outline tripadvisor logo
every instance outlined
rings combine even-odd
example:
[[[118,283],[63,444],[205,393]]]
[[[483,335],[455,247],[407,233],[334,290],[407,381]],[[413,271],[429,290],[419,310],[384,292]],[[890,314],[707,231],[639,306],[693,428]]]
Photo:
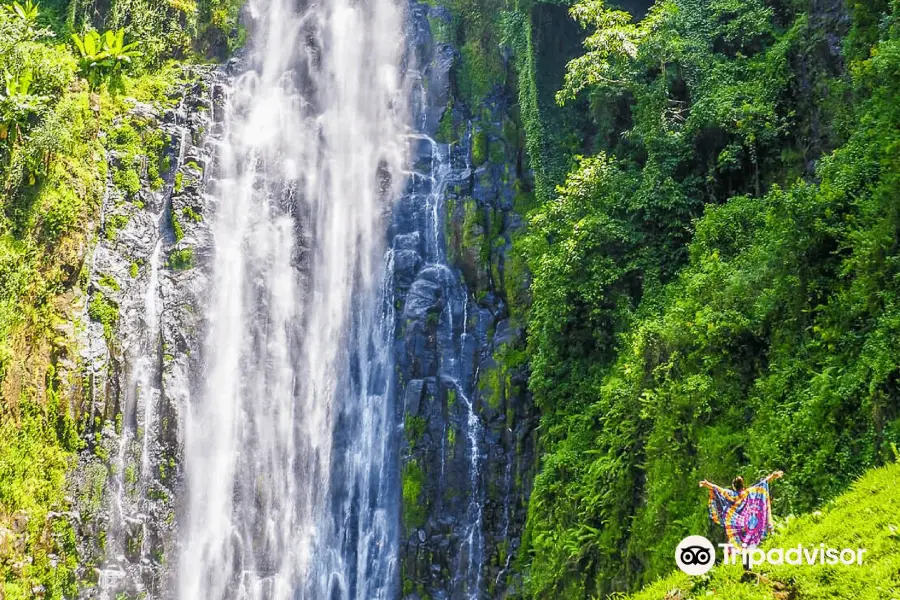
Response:
[[[766,551],[756,547],[738,549],[730,544],[718,544],[723,550],[723,564],[737,564],[737,558],[740,553],[744,565],[751,569],[761,564],[782,565],[844,565],[861,565],[866,549],[846,549],[826,548],[824,544],[807,548],[801,545],[786,549],[782,548],[772,548]],[[695,535],[684,538],[677,547],[675,553],[676,564],[685,573],[691,575],[704,575],[715,565],[716,554],[714,545],[705,537]]]
[[[714,546],[707,538],[697,535],[685,537],[679,544],[676,549],[675,555],[676,563],[681,570],[690,575],[703,575],[711,569],[715,562],[716,555]]]

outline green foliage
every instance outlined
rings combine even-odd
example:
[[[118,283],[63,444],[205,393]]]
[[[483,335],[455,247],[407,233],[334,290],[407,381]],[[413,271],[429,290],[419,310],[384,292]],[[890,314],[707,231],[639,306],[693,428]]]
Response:
[[[31,0],[27,0],[24,5],[17,1],[13,2],[12,4],[3,6],[2,9],[19,20],[31,24],[35,23],[37,21],[38,13],[38,6]]]
[[[562,183],[572,164],[572,155],[582,153],[583,137],[579,131],[585,129],[580,102],[560,107],[553,101],[567,61],[580,50],[581,31],[572,21],[560,5],[522,3],[518,10],[503,10],[498,13],[498,26],[504,45],[513,51],[518,91],[518,112],[525,134],[528,163],[533,175],[536,197],[543,202],[551,198],[557,185]]]
[[[471,107],[476,107],[481,99],[485,97],[491,92],[494,85],[502,85],[504,73],[502,64],[499,59],[499,53],[495,48],[489,49],[484,47],[480,39],[476,38],[466,42],[460,50],[460,61],[457,73],[457,85],[460,96]]]
[[[118,321],[119,313],[118,306],[106,297],[103,293],[98,291],[91,298],[88,309],[88,314],[92,320],[99,322],[103,325],[105,335],[108,340],[112,340],[115,325]]]
[[[139,73],[157,68],[169,59],[192,60],[195,56],[225,59],[244,42],[246,35],[238,20],[242,0],[81,0],[70,2],[55,0],[61,5],[56,12],[57,18],[66,24],[58,26],[57,30],[79,31],[124,29],[127,38],[140,40],[141,57],[135,57],[134,71]]]
[[[21,139],[23,129],[33,117],[38,115],[45,109],[48,97],[29,93],[33,79],[31,70],[26,70],[15,76],[7,72],[5,78],[5,93],[0,95],[0,139],[5,139],[11,144],[15,144]]]
[[[202,220],[202,216],[199,212],[194,211],[192,207],[187,206],[182,209],[181,213],[184,217],[196,223],[200,223]]]
[[[449,8],[450,18],[429,18],[433,34],[440,43],[454,43],[459,49],[459,59],[453,64],[452,77],[456,98],[462,101],[471,112],[475,112],[483,101],[496,89],[502,89],[507,83],[507,67],[501,54],[498,21],[503,3],[497,0],[439,0],[434,3]],[[448,136],[451,132],[444,126],[442,130],[442,136]]]
[[[182,1],[118,0],[108,2],[45,0],[39,8],[31,2],[6,2],[0,11],[0,293],[0,595],[8,599],[75,597],[76,535],[65,514],[71,509],[64,495],[65,474],[73,466],[80,439],[68,408],[79,404],[70,394],[72,381],[60,382],[55,372],[57,361],[79,360],[74,339],[59,325],[77,320],[86,300],[88,317],[100,323],[111,341],[119,311],[110,296],[119,285],[107,276],[100,276],[99,285],[85,300],[85,252],[91,248],[107,179],[107,150],[118,159],[111,177],[126,194],[135,195],[143,183],[159,186],[168,169],[162,151],[167,142],[158,128],[133,116],[133,99],[163,109],[172,105],[167,92],[185,73],[178,64],[149,72],[169,56],[187,53],[197,28],[182,8],[197,13],[198,5]],[[106,483],[105,467],[89,470],[78,494],[85,499],[82,516],[100,509]],[[116,199],[101,234],[113,240],[133,212],[133,206]],[[93,85],[91,91],[78,77],[80,70],[116,85]],[[62,43],[75,31],[92,31],[97,28],[110,34],[79,36],[75,45]],[[20,514],[27,518],[27,530],[7,535],[21,521]],[[93,450],[101,457],[109,453],[100,444]],[[141,52],[124,41],[140,40]],[[66,369],[76,378],[80,364]],[[189,251],[181,262],[193,260]],[[137,263],[130,273],[138,276]]]
[[[106,80],[117,82],[123,71],[131,64],[133,59],[143,54],[138,50],[136,41],[125,45],[124,40],[125,32],[123,28],[116,31],[107,31],[102,35],[95,31],[88,31],[82,36],[73,33],[71,37],[80,56],[79,66],[83,75],[89,82],[94,90]]]
[[[105,144],[109,150],[114,151],[116,158],[112,175],[112,179],[117,188],[129,198],[135,200],[142,187],[142,171],[151,189],[159,189],[163,184],[162,177],[168,168],[165,162],[165,150],[168,139],[154,123],[145,122],[142,118],[130,114],[114,119],[111,133],[107,138]]]
[[[118,189],[126,193],[129,197],[133,197],[140,191],[141,187],[140,177],[134,168],[128,168],[124,169],[115,169],[113,173],[113,182]]]
[[[47,30],[39,28],[38,24],[39,10],[38,5],[31,0],[26,0],[25,4],[15,1],[11,4],[0,6],[0,11],[4,12],[7,18],[6,23],[15,31],[14,36],[26,39],[33,39],[45,36],[48,34]]]
[[[199,25],[197,34],[198,44],[203,52],[209,56],[221,59],[225,58],[245,43],[246,32],[239,23],[239,15],[243,0],[198,0],[198,21]]]
[[[176,250],[171,253],[168,260],[168,267],[175,271],[187,270],[193,268],[194,264],[193,248],[188,247]]]
[[[106,217],[104,228],[104,235],[107,240],[113,241],[117,238],[118,232],[126,226],[129,220],[129,216],[121,214],[111,214]]]
[[[780,26],[766,3],[717,0],[660,1],[639,24],[593,1],[573,9],[579,19],[600,28],[586,41],[587,59],[573,61],[560,101],[590,97],[600,151],[578,163],[556,195],[533,212],[528,236],[520,243],[533,276],[529,326],[530,386],[542,411],[541,442],[546,451],[530,502],[525,544],[529,595],[539,598],[590,598],[632,588],[671,570],[671,550],[688,532],[716,535],[695,485],[700,478],[727,481],[738,472],[749,478],[781,467],[789,476],[775,487],[776,503],[783,512],[804,513],[840,492],[859,473],[890,458],[900,435],[898,265],[900,112],[894,99],[900,94],[900,27],[896,5],[880,14],[877,36],[850,33],[850,40],[874,39],[872,47],[836,76],[807,49],[819,38],[803,13],[782,13]],[[810,130],[791,89],[799,56],[810,79],[827,80],[842,99],[840,108],[819,101],[819,110],[837,110],[846,136],[805,181],[796,180],[793,132]],[[818,136],[840,141],[835,131],[819,129]]]
[[[173,231],[176,243],[181,241],[184,237],[184,232],[183,227],[177,215],[173,212],[171,216]]]
[[[452,143],[458,141],[459,137],[456,125],[454,122],[453,107],[453,100],[451,98],[441,117],[435,136],[435,141],[442,143]]]
[[[836,498],[820,511],[780,523],[776,534],[763,543],[762,549],[803,547],[812,549],[824,542],[829,548],[865,548],[862,566],[830,566],[818,564],[802,567],[763,565],[755,569],[764,577],[746,582],[742,566],[717,566],[707,576],[694,578],[681,574],[669,576],[628,598],[628,600],[663,600],[674,597],[708,597],[735,600],[775,600],[786,596],[802,598],[827,598],[847,600],[878,600],[894,597],[900,592],[895,574],[900,563],[900,530],[896,519],[900,506],[897,495],[891,492],[900,473],[900,465],[871,470],[852,485],[850,491]]]
[[[481,166],[487,160],[488,148],[488,140],[487,133],[482,129],[477,129],[473,135],[472,146],[472,164],[476,167]]]
[[[24,396],[14,408],[7,406],[0,418],[0,504],[5,514],[13,515],[13,528],[7,530],[5,521],[2,533],[7,542],[1,551],[0,578],[3,584],[2,590],[6,598],[29,598],[33,586],[42,585],[46,588],[45,597],[56,599],[73,596],[77,592],[75,582],[76,553],[74,532],[66,519],[49,513],[68,509],[65,497],[65,476],[78,448],[78,439],[67,408],[59,403],[55,390],[46,406]],[[21,538],[24,543],[24,551],[16,550],[11,538]],[[52,370],[47,376],[55,382]]]
[[[114,278],[108,274],[103,273],[99,278],[98,282],[100,286],[110,289],[114,291],[119,291],[120,287]]]

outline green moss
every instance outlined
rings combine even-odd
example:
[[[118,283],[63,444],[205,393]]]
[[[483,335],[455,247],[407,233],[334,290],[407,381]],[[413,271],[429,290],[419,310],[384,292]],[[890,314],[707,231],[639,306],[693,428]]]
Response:
[[[202,222],[202,215],[194,211],[192,207],[186,205],[182,210],[182,215],[186,218],[196,223]]]
[[[446,19],[439,17],[435,17],[429,12],[428,19],[433,38],[436,43],[451,43],[452,41],[454,30],[454,24],[452,19]]]
[[[130,266],[129,273],[132,279],[134,279],[138,277],[139,271],[139,266],[136,262],[132,262]]]
[[[119,231],[125,227],[130,219],[130,215],[120,214],[113,214],[106,217],[104,225],[104,235],[107,240],[114,241],[117,237]]]
[[[454,103],[451,97],[440,119],[437,130],[435,134],[435,141],[442,143],[454,143],[459,141],[459,134],[453,116],[453,107]]]
[[[161,176],[169,170],[170,162],[165,152],[170,139],[158,126],[144,121],[131,114],[118,118],[105,144],[117,156],[117,163],[113,171],[113,182],[130,200],[136,197],[142,186],[140,169],[146,168],[146,177],[152,190],[162,189],[164,182]]]
[[[172,211],[171,219],[175,240],[176,243],[180,242],[184,237],[184,232],[183,227],[177,215]]]
[[[415,584],[413,580],[406,576],[405,571],[405,565],[403,566],[404,572],[402,578],[402,593],[404,597],[405,597],[411,594],[415,591]]]
[[[475,108],[492,91],[495,86],[503,87],[505,74],[498,47],[487,49],[479,39],[470,39],[460,48],[460,59],[456,69],[456,78],[457,88],[460,96],[470,108]]]
[[[500,165],[507,161],[506,147],[505,149],[504,144],[501,140],[488,140],[488,161],[493,164]]]
[[[504,397],[504,390],[501,384],[503,380],[501,374],[502,367],[499,365],[482,369],[479,374],[478,385],[479,391],[491,409],[495,410],[499,409]]]
[[[129,462],[125,469],[124,478],[125,482],[129,489],[132,488],[137,481],[137,473],[135,465]]]
[[[169,257],[167,265],[168,264],[169,268],[175,271],[187,270],[193,268],[194,264],[194,257],[192,248],[189,247],[173,251]]]
[[[115,291],[119,291],[120,287],[116,280],[108,274],[103,273],[105,274],[101,274],[98,280],[99,285]]]
[[[131,197],[135,196],[141,189],[141,183],[140,178],[136,170],[131,167],[126,169],[115,169],[113,173],[113,181],[114,185]]]
[[[56,240],[73,230],[78,224],[78,219],[84,209],[84,202],[81,196],[73,189],[66,187],[58,187],[47,190],[40,201],[43,207],[42,237],[48,241]]]
[[[415,449],[421,442],[424,435],[427,430],[427,422],[424,417],[411,415],[407,412],[404,422],[404,427],[407,440],[411,449]]]
[[[463,213],[462,236],[461,243],[463,251],[468,252],[480,257],[482,256],[485,238],[484,214],[474,199],[470,198],[465,198],[462,203],[464,213]]]
[[[118,321],[119,313],[118,306],[113,302],[104,296],[101,291],[94,293],[90,301],[88,313],[91,319],[95,321],[100,322],[103,326],[105,336],[109,340],[113,340],[113,329]]]
[[[76,593],[74,571],[77,564],[77,553],[73,529],[64,516],[52,516],[51,512],[69,510],[65,495],[65,476],[70,463],[74,460],[77,438],[59,434],[75,427],[64,425],[71,417],[55,395],[47,407],[28,398],[21,398],[17,407],[18,419],[4,418],[0,424],[0,504],[3,508],[3,523],[7,528],[9,518],[19,518],[25,522],[22,534],[26,555],[12,546],[4,551],[6,560],[0,566],[0,573],[6,598],[30,598],[32,586],[40,584],[45,586],[48,598],[74,597]],[[48,525],[52,536],[47,535]]]
[[[488,154],[488,137],[486,131],[479,128],[474,132],[472,143],[472,162],[475,167],[482,166],[486,161]]]
[[[403,511],[402,515],[404,526],[408,532],[424,525],[428,508],[424,505],[422,496],[425,474],[415,459],[411,459],[402,469],[402,489]]]

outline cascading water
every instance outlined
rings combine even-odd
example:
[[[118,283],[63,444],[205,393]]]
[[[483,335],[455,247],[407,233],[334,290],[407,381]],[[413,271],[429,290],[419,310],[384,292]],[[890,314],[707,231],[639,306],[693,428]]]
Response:
[[[440,144],[420,133],[416,137],[427,149],[429,173],[413,173],[412,193],[423,196],[425,204],[425,265],[420,274],[440,286],[440,314],[437,325],[438,375],[444,385],[453,391],[465,408],[465,420],[463,427],[467,443],[466,453],[468,457],[468,482],[466,514],[460,533],[461,541],[451,583],[452,597],[462,597],[475,600],[481,597],[484,556],[482,458],[483,426],[477,411],[473,382],[478,381],[478,372],[466,372],[471,367],[474,350],[471,346],[469,315],[469,291],[448,262],[443,232],[447,187],[471,173],[468,163],[458,170],[452,166],[453,150],[452,145]]]
[[[397,596],[397,475],[391,451],[394,426],[390,389],[393,324],[391,284],[392,255],[383,250],[387,211],[400,188],[405,149],[405,96],[400,75],[403,7],[390,0],[331,0],[299,7],[289,0],[255,0],[247,7],[253,24],[245,71],[231,88],[208,196],[215,242],[203,372],[184,419],[184,475],[187,491],[178,577],[178,596],[183,600],[233,598],[264,599],[377,599]]]

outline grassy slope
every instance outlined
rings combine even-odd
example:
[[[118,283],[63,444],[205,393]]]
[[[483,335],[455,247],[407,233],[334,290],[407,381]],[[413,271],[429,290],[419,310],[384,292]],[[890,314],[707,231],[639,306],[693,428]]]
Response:
[[[756,569],[762,576],[760,582],[744,583],[740,581],[743,572],[741,566],[717,566],[707,576],[694,578],[678,573],[662,579],[629,598],[629,600],[686,600],[696,598],[799,600],[803,599],[900,600],[900,496],[896,492],[897,481],[900,476],[900,463],[888,466],[870,471],[853,485],[850,490],[814,513],[780,522],[778,532],[765,543],[764,548],[805,546],[812,548],[824,542],[828,548],[867,548],[863,566],[763,566]]]

